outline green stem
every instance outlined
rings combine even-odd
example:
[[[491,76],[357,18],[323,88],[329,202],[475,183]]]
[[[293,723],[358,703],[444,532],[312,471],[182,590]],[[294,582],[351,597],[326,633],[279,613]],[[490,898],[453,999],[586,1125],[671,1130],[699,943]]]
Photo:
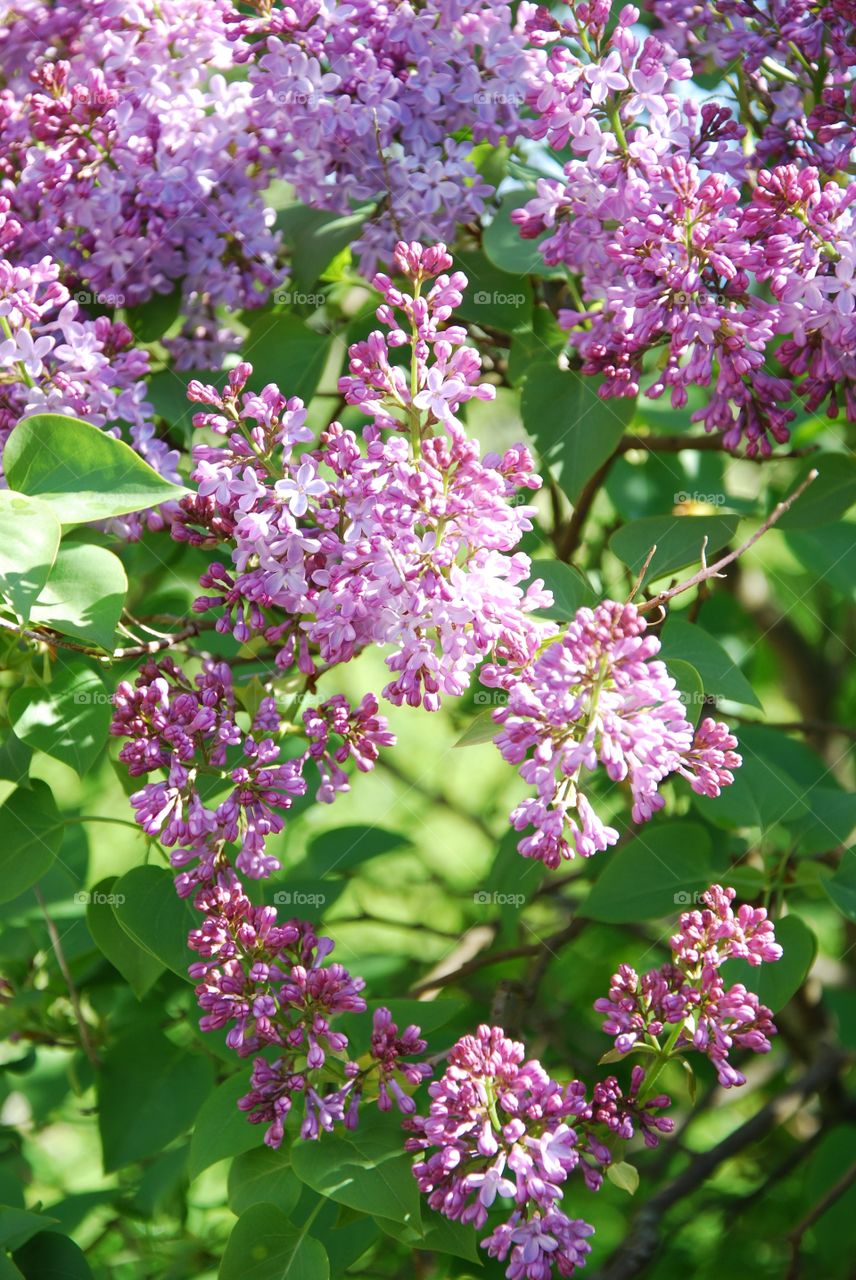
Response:
[[[68,825],[72,824],[103,823],[118,825],[130,828],[139,834],[144,834],[141,828],[135,823],[120,819],[106,816],[94,815],[81,815],[77,816],[67,816],[63,818],[64,824]]]
[[[659,1056],[646,1076],[638,1096],[638,1102],[642,1103],[652,1095],[655,1085],[672,1055],[673,1050],[684,1028],[684,1021],[674,1025],[660,1051]]]
[[[28,387],[35,387],[34,381],[27,371],[22,362],[18,361],[16,362],[21,379]],[[6,316],[0,316],[0,327],[7,338],[12,340],[13,334]]]

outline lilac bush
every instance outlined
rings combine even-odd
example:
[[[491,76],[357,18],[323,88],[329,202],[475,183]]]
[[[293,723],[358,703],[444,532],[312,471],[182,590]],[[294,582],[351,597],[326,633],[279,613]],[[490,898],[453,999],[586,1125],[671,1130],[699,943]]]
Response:
[[[11,0],[0,8],[0,870],[0,1016],[5,1030],[0,1271],[28,1280],[193,1275],[214,1279],[417,1275],[549,1280],[589,1267],[607,1280],[696,1275],[849,1275],[852,1168],[840,1167],[852,1103],[848,934],[854,903],[849,594],[856,497],[856,259],[852,172],[856,146],[856,12],[850,1],[652,0],[646,5],[274,0]]]

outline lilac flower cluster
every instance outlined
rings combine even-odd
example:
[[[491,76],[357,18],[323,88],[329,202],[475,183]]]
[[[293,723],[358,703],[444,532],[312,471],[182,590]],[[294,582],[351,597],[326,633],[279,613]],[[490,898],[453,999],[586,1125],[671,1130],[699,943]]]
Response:
[[[132,335],[125,325],[102,318],[86,319],[60,279],[60,266],[47,255],[29,265],[16,265],[16,249],[22,234],[21,223],[12,215],[10,199],[0,195],[0,448],[20,419],[42,412],[69,413],[119,436],[121,423],[127,424],[129,442],[148,463],[169,479],[177,480],[177,453],[155,435],[151,406],[145,401],[145,378],[149,371],[148,354],[132,347]],[[162,527],[164,513],[153,511],[145,514],[150,527]],[[138,532],[141,519],[131,516],[123,522],[126,532]]]
[[[538,858],[552,869],[576,853],[587,857],[615,843],[619,832],[603,823],[583,790],[583,773],[603,765],[612,781],[628,781],[633,800],[632,815],[635,822],[646,822],[665,802],[658,789],[666,777],[680,773],[697,793],[712,796],[734,780],[732,770],[741,764],[734,739],[725,725],[706,717],[694,734],[672,678],[661,660],[653,660],[660,647],[657,637],[645,634],[646,621],[633,604],[604,601],[594,609],[581,608],[564,633],[551,635],[521,670],[487,663],[481,670],[482,682],[507,689],[508,703],[493,710],[493,719],[502,727],[494,740],[505,760],[518,766],[522,777],[537,788],[537,795],[521,802],[510,816],[517,831],[534,825],[535,833],[522,839],[518,847],[523,856]]]
[[[260,15],[240,21],[235,30],[252,48],[251,75],[258,137],[270,151],[277,175],[293,185],[301,201],[313,207],[347,213],[359,205],[371,212],[353,248],[367,274],[382,260],[387,263],[397,239],[450,239],[456,226],[477,220],[494,191],[474,163],[473,144],[518,136],[527,88],[536,83],[541,51],[526,48],[524,18],[532,6],[524,2],[516,18],[503,0],[441,0],[390,5],[375,0],[331,1],[299,0],[285,5],[255,4]]]
[[[401,1036],[387,1008],[376,1010],[368,1061],[362,1066],[348,1057],[348,1036],[330,1024],[339,1015],[365,1012],[364,979],[352,976],[341,964],[327,962],[335,944],[328,938],[317,936],[309,923],[293,919],[280,924],[274,907],[252,907],[237,880],[222,880],[199,891],[194,904],[206,914],[202,924],[189,935],[188,944],[200,957],[188,970],[198,982],[196,993],[203,1016],[199,1024],[203,1031],[229,1028],[225,1042],[243,1058],[273,1045],[279,1055],[272,1060],[261,1055],[254,1059],[250,1091],[237,1102],[251,1123],[266,1125],[265,1144],[277,1149],[283,1141],[285,1122],[297,1095],[302,1096],[305,1110],[300,1135],[312,1140],[338,1123],[355,1129],[361,1100],[375,1100],[382,1109],[390,1109],[390,1093],[403,1114],[412,1111],[415,1105],[403,1085],[417,1086],[432,1071],[428,1064],[404,1060],[426,1050],[417,1027],[408,1027]]]
[[[363,1097],[387,1111],[394,1101],[403,1114],[415,1109],[405,1086],[415,1086],[431,1072],[426,1064],[406,1060],[426,1050],[415,1025],[400,1033],[386,1008],[375,1011],[368,1064],[359,1065],[347,1058],[348,1037],[330,1024],[339,1014],[364,1012],[363,981],[329,959],[334,942],[317,936],[311,924],[293,918],[280,924],[276,908],[251,903],[234,868],[254,879],[268,876],[281,865],[265,848],[268,837],[282,830],[284,813],[307,786],[301,772],[311,759],[322,773],[318,799],[330,800],[348,784],[340,763],[351,754],[361,769],[371,768],[380,746],[393,741],[370,695],[353,711],[341,695],[303,713],[308,748],[296,758],[283,755],[282,740],[298,729],[280,714],[272,697],[263,698],[247,732],[240,729],[229,665],[208,660],[192,683],[170,657],[145,664],[134,686],[122,681],[114,697],[113,735],[130,738],[119,754],[132,777],[166,771],[166,782],[150,781],[130,799],[142,830],[170,849],[179,896],[191,898],[204,919],[188,936],[188,947],[199,956],[188,971],[195,980],[203,1032],[228,1028],[226,1044],[243,1058],[274,1046],[281,1056],[255,1059],[250,1092],[238,1102],[253,1123],[267,1124],[267,1145],[280,1146],[285,1120],[297,1093],[304,1098],[303,1138],[314,1138],[338,1121],[353,1128]],[[206,801],[222,796],[215,808]]]
[[[615,1048],[621,1053],[631,1052],[638,1043],[657,1045],[665,1033],[669,1047],[676,1052],[694,1049],[706,1055],[716,1068],[720,1084],[725,1088],[745,1084],[745,1077],[728,1059],[735,1047],[762,1053],[770,1050],[770,1036],[776,1033],[771,1013],[741,982],[727,987],[720,968],[730,957],[739,957],[754,965],[778,960],[783,953],[765,909],[742,905],[735,914],[732,905],[736,890],[714,885],[701,896],[705,907],[682,914],[678,933],[671,938],[672,962],[641,975],[625,964],[613,976],[608,998],[599,999],[594,1007],[605,1015],[604,1030],[615,1038]]]
[[[681,90],[693,69],[680,50],[693,46],[698,10],[738,16],[729,45],[745,53],[741,19],[769,27],[773,44],[784,38],[777,17],[751,3],[691,6],[655,0],[654,9],[670,13],[669,38],[682,29],[685,37],[669,44],[658,34],[637,37],[638,8],[626,4],[608,34],[609,3],[574,4],[565,23],[540,8],[527,24],[533,42],[551,45],[543,80],[527,97],[538,118],[533,135],[572,152],[561,179],[541,179],[535,199],[514,214],[524,237],[550,232],[541,247],[547,264],[565,264],[576,278],[576,305],[559,313],[584,373],[604,376],[603,396],[635,396],[644,380],[648,396],[670,395],[673,408],[685,406],[691,387],[711,388],[693,418],[724,434],[726,446],[764,454],[788,438],[794,395],[836,414],[843,400],[849,418],[856,416],[856,338],[853,189],[819,171],[842,162],[852,140],[830,123],[823,164],[813,151],[773,144],[752,154],[746,127],[761,129],[751,116],[738,122],[727,105],[699,103]],[[816,43],[822,22],[812,37],[810,73],[822,82],[827,55]],[[839,72],[854,51],[848,47],[828,74],[835,82],[833,101],[844,92]],[[745,197],[741,185],[752,169],[755,175]],[[772,5],[769,9],[804,10],[808,6]]]
[[[848,169],[856,142],[856,42],[853,37],[856,7],[851,0],[818,3],[814,0],[768,0],[763,5],[752,0],[690,0],[649,0],[648,6],[672,46],[691,59],[694,73],[717,70],[734,75],[740,88],[757,103],[764,122],[753,142],[752,161],[757,167],[788,163],[807,164],[831,175]]]
[[[233,66],[233,48],[226,31],[233,6],[226,0],[140,0],[132,6],[109,0],[82,3],[15,0],[5,7],[0,42],[6,85],[0,99],[0,180],[14,186],[15,209],[28,229],[17,250],[29,263],[48,246],[74,288],[85,287],[95,302],[134,305],[181,284],[188,321],[176,353],[187,358],[218,335],[213,304],[236,308],[258,305],[275,279],[277,240],[261,194],[268,181],[251,118],[250,85],[224,76]]]
[[[481,1232],[497,1199],[512,1203],[503,1209],[505,1216],[480,1243],[490,1256],[508,1262],[508,1280],[550,1280],[554,1268],[565,1277],[584,1264],[593,1228],[583,1220],[568,1217],[561,1207],[571,1175],[594,1192],[602,1184],[603,1170],[611,1161],[610,1141],[630,1139],[638,1122],[649,1145],[656,1145],[658,1133],[671,1131],[672,1121],[656,1114],[670,1103],[663,1094],[644,1103],[640,1091],[644,1073],[638,1068],[626,1099],[613,1076],[596,1086],[589,1102],[584,1085],[577,1079],[564,1086],[552,1079],[537,1060],[525,1060],[525,1046],[507,1038],[501,1028],[482,1025],[473,1036],[465,1036],[449,1051],[446,1074],[428,1088],[432,1099],[427,1117],[415,1116],[404,1123],[413,1134],[406,1144],[409,1151],[424,1153],[414,1166],[414,1175],[430,1206],[451,1219],[465,1221]]]
[[[411,282],[412,292],[402,292],[383,274],[373,281],[385,299],[376,314],[384,327],[350,348],[349,373],[339,381],[343,399],[368,417],[361,436],[333,421],[316,443],[300,399],[288,399],[272,384],[257,394],[243,391],[251,366],[237,366],[224,393],[192,381],[190,398],[209,407],[193,420],[226,440],[193,448],[198,495],[185,504],[184,523],[173,534],[204,545],[231,544],[232,567],[216,561],[200,581],[211,593],[196,601],[197,610],[218,610],[217,629],[245,642],[260,635],[276,650],[276,666],[285,671],[295,664],[305,676],[349,660],[369,645],[392,645],[387,664],[394,676],[383,692],[393,703],[437,709],[444,694],[461,695],[478,663],[490,652],[528,653],[540,626],[529,615],[551,598],[540,582],[522,588],[531,571],[529,558],[513,549],[531,525],[532,507],[511,503],[517,492],[539,486],[528,451],[521,446],[482,458],[457,415],[469,399],[492,399],[494,387],[479,380],[480,360],[461,327],[446,324],[467,281],[461,273],[445,274],[452,263],[444,248],[398,244],[395,265]],[[408,365],[396,357],[409,346]]]
[[[308,786],[303,772],[310,761],[316,764],[321,780],[316,799],[328,803],[350,786],[341,764],[351,756],[363,772],[372,768],[381,747],[394,742],[371,694],[353,709],[341,694],[304,712],[302,726],[291,723],[270,695],[263,697],[247,732],[239,728],[230,667],[208,659],[192,683],[171,658],[145,663],[134,686],[123,681],[116,690],[111,734],[131,739],[119,752],[132,777],[165,770],[166,781],[150,781],[130,798],[137,820],[145,831],[172,851],[171,864],[181,870],[176,883],[180,896],[188,896],[201,885],[209,885],[229,866],[226,845],[239,846],[235,864],[241,873],[258,880],[281,868],[278,859],[266,851],[266,841],[283,829],[285,813]],[[302,732],[309,742],[302,754],[287,756],[282,743]],[[206,804],[200,788],[204,780],[206,797],[222,795],[215,808]]]

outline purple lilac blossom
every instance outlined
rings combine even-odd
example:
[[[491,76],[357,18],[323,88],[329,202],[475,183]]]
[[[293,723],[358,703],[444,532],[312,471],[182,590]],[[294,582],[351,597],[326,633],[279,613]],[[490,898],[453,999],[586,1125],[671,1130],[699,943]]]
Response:
[[[584,776],[602,765],[613,782],[628,781],[633,799],[633,821],[646,822],[665,802],[658,788],[668,776],[680,773],[697,793],[714,796],[733,781],[733,770],[741,763],[736,740],[724,725],[705,717],[695,733],[665,664],[655,657],[660,647],[657,637],[645,633],[646,621],[633,604],[604,601],[594,609],[581,608],[563,634],[554,633],[523,669],[486,663],[481,672],[482,682],[507,689],[508,701],[492,713],[500,729],[494,740],[503,756],[538,793],[520,803],[510,816],[517,831],[534,825],[535,833],[523,838],[518,847],[523,856],[537,858],[553,868],[576,854],[587,857],[617,842],[618,830],[604,824],[585,793]]]
[[[259,14],[237,21],[233,35],[243,37],[239,59],[249,59],[257,135],[270,151],[277,176],[292,184],[304,204],[345,214],[357,207],[375,206],[352,246],[368,276],[380,262],[389,263],[396,240],[452,238],[456,226],[478,219],[495,189],[477,172],[473,144],[518,137],[527,90],[536,83],[542,52],[527,46],[524,19],[534,6],[523,2],[515,15],[503,0],[428,0],[425,4],[298,0],[283,6],[256,4]]]
[[[770,1010],[740,982],[727,987],[721,968],[730,957],[742,958],[753,966],[778,960],[783,955],[765,909],[742,904],[735,914],[732,905],[736,890],[714,885],[702,895],[703,907],[680,915],[679,930],[671,939],[672,961],[640,976],[632,967],[623,964],[613,976],[608,997],[597,1000],[594,1008],[605,1015],[604,1031],[615,1037],[615,1048],[621,1053],[631,1052],[636,1044],[681,1030],[671,1044],[676,1051],[693,1049],[706,1055],[715,1066],[720,1084],[726,1088],[744,1084],[746,1077],[729,1059],[735,1047],[762,1053],[770,1051],[770,1038],[776,1031]]]
[[[402,291],[384,274],[374,280],[384,299],[376,314],[383,327],[349,349],[349,371],[339,382],[345,402],[360,409],[367,421],[360,434],[333,421],[317,440],[306,426],[306,407],[270,385],[257,394],[243,391],[251,366],[242,363],[231,373],[225,393],[192,381],[189,396],[207,407],[193,421],[226,439],[194,447],[196,495],[184,504],[184,522],[173,528],[174,536],[210,546],[229,542],[232,565],[215,561],[200,581],[209,593],[196,601],[198,611],[217,610],[217,628],[243,642],[260,635],[277,649],[276,666],[313,676],[320,667],[348,661],[369,645],[390,645],[387,662],[392,678],[382,693],[393,703],[437,709],[444,695],[460,696],[478,664],[489,653],[528,655],[540,636],[540,624],[530,616],[550,598],[539,581],[527,586],[531,561],[515,547],[532,525],[533,507],[513,504],[518,492],[540,486],[529,451],[521,445],[483,458],[457,415],[467,400],[493,398],[495,387],[480,380],[481,362],[462,328],[448,322],[467,281],[461,273],[445,274],[452,262],[444,246],[400,245],[396,248],[396,266],[409,280],[410,291]],[[409,348],[409,370],[392,359],[399,348]]]
[[[655,1113],[670,1104],[665,1094],[642,1103],[639,1093],[643,1072],[634,1072],[630,1094],[625,1098],[614,1076],[598,1084],[588,1102],[584,1085],[576,1079],[563,1086],[550,1077],[538,1060],[525,1060],[525,1046],[508,1038],[501,1028],[485,1026],[458,1041],[448,1053],[446,1074],[428,1087],[431,1100],[427,1116],[414,1116],[404,1122],[413,1135],[407,1142],[407,1149],[421,1154],[412,1171],[430,1207],[449,1218],[468,1223],[481,1232],[499,1209],[505,1217],[480,1243],[490,1256],[508,1261],[508,1279],[550,1280],[555,1270],[565,1277],[584,1264],[593,1228],[583,1220],[568,1217],[562,1207],[572,1181],[595,1192],[601,1185],[604,1169],[611,1161],[610,1138],[630,1139],[638,1122],[649,1145],[656,1145],[658,1133],[671,1131],[672,1121]]]
[[[845,37],[847,4],[829,10],[830,28],[804,4],[760,6],[740,3],[691,5],[653,0],[654,12],[670,17],[665,32],[637,36],[638,8],[626,4],[608,35],[609,3],[572,5],[566,22],[541,9],[528,21],[530,38],[550,48],[543,77],[526,99],[537,116],[532,136],[572,152],[561,179],[541,178],[534,199],[512,215],[526,238],[549,232],[540,249],[548,265],[564,264],[578,280],[578,304],[559,313],[582,373],[603,376],[602,396],[624,396],[668,394],[673,408],[684,408],[692,387],[706,387],[705,402],[691,417],[720,432],[727,447],[765,456],[788,438],[798,396],[810,411],[822,407],[856,420],[856,313],[854,309],[854,187],[838,180],[853,143],[852,114],[854,47]],[[795,87],[769,90],[781,96],[780,115],[753,146],[728,105],[698,102],[680,89],[693,72],[685,52],[696,51],[699,20],[703,45],[709,19],[721,60],[731,63],[726,47],[740,50],[739,66],[761,77],[762,105],[768,102],[768,55],[778,55],[798,27],[807,57],[828,68],[829,92],[818,101],[813,125],[801,125],[789,102]],[[817,131],[817,146],[784,137],[790,129]],[[724,12],[736,28],[722,44]],[[819,40],[825,30],[832,56]],[[755,44],[747,36],[763,26]]]

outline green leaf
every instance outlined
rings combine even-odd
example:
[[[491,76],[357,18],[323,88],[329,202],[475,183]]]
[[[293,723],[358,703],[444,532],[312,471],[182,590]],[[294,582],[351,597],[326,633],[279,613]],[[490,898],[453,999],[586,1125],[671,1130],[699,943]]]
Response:
[[[381,1218],[377,1221],[383,1232],[412,1249],[434,1253],[445,1253],[473,1262],[481,1262],[478,1238],[471,1225],[448,1219],[427,1208],[422,1230]]]
[[[508,358],[507,376],[512,388],[523,384],[532,366],[537,363],[543,363],[551,356],[555,359],[567,345],[567,334],[559,326],[552,312],[544,305],[536,304],[533,309],[530,324],[514,330]]]
[[[847,919],[856,922],[856,852],[848,850],[845,854],[834,876],[824,880],[823,887],[829,898],[838,909]]]
[[[734,773],[734,783],[723,788],[719,798],[693,796],[693,805],[716,826],[730,828],[759,827],[764,833],[780,823],[790,823],[806,818],[808,809],[802,788],[786,773],[768,758],[754,751],[748,735],[738,734],[738,747],[743,763]]]
[[[194,1179],[205,1169],[223,1159],[241,1154],[254,1148],[259,1148],[262,1140],[262,1130],[248,1121],[246,1114],[238,1109],[237,1100],[249,1092],[251,1068],[247,1067],[223,1082],[205,1099],[199,1112],[192,1135],[188,1168],[190,1180]]]
[[[128,445],[87,422],[57,414],[40,414],[25,419],[18,424],[9,437],[4,450],[3,461],[7,482],[13,487],[48,504],[61,524],[74,524],[105,519],[146,509],[181,497],[185,490],[163,479]]]
[[[538,610],[538,616],[560,621],[570,621],[580,607],[595,605],[596,599],[595,593],[584,575],[578,570],[560,561],[540,559],[535,559],[531,563],[530,583],[539,579],[543,580],[545,587],[553,593],[554,604],[546,609]]]
[[[239,1216],[253,1205],[265,1202],[276,1205],[279,1210],[287,1215],[294,1209],[304,1188],[292,1171],[287,1153],[283,1150],[272,1150],[269,1146],[256,1146],[233,1158],[228,1177],[228,1203],[232,1212]],[[247,1125],[246,1116],[241,1116]]]
[[[389,1113],[376,1112],[362,1117],[359,1128],[354,1132],[325,1134],[317,1141],[299,1141],[292,1149],[292,1167],[299,1178],[320,1194],[365,1213],[415,1225],[420,1223],[420,1201],[418,1188],[411,1171],[412,1161],[402,1150],[400,1124]]]
[[[233,1228],[218,1271],[218,1280],[328,1280],[330,1273],[328,1258],[322,1244],[308,1233],[306,1227],[297,1228],[274,1204],[258,1204],[247,1209]]]
[[[261,390],[266,384],[273,382],[285,389],[285,395],[299,397],[307,404],[315,393],[330,353],[332,338],[329,334],[320,334],[311,329],[295,315],[287,313],[268,313],[259,317],[253,325],[244,343],[243,357],[252,363],[254,371],[249,384],[254,390]]]
[[[856,523],[841,522],[827,525],[821,529],[787,531],[785,535],[788,546],[810,574],[812,585],[817,586],[822,580],[843,594],[848,600],[856,599],[856,577],[853,573],[853,565],[856,560]]]
[[[645,827],[625,846],[611,854],[580,912],[590,919],[613,923],[622,923],[668,915],[687,909],[693,904],[695,893],[709,886],[712,873],[712,846],[710,837],[705,827],[688,822],[675,822]]]
[[[806,816],[798,819],[791,824],[792,833],[801,855],[822,852],[846,843],[856,827],[856,793],[847,792],[832,786],[827,787],[815,785],[801,792],[808,810]]]
[[[147,865],[135,868],[120,878],[112,888],[117,900],[113,909],[120,925],[140,946],[183,979],[191,981],[186,970],[193,959],[186,946],[187,933],[200,922],[187,899],[181,899],[176,895],[172,875],[163,868]]]
[[[662,628],[660,656],[669,664],[671,659],[680,659],[691,664],[699,673],[706,693],[760,708],[761,704],[751,685],[722,645],[701,627],[671,616]]]
[[[0,808],[0,830],[3,834],[0,850],[0,902],[11,901],[41,878],[51,867],[61,847],[64,831],[61,817],[55,804],[51,790],[44,781],[34,780],[28,789],[20,788],[14,791]]]
[[[0,1205],[0,1245],[3,1249],[14,1250],[20,1247],[33,1236],[57,1222],[55,1218],[14,1206]]]
[[[31,622],[48,625],[62,634],[112,650],[116,628],[125,600],[128,584],[124,568],[118,557],[103,547],[87,544],[65,544],[60,549],[46,584],[31,612]]]
[[[114,912],[116,878],[110,877],[97,884],[91,892],[86,914],[88,928],[98,949],[130,985],[137,999],[141,999],[151,988],[165,970],[163,964],[132,939],[129,933],[120,926]]]
[[[632,420],[635,412],[635,400],[628,398],[602,398],[598,393],[596,380],[569,370],[561,370],[555,361],[535,362],[530,369],[522,389],[521,408],[524,425],[535,442],[543,461],[572,502],[576,502],[586,483],[612,454]]]
[[[818,470],[818,476],[799,499],[777,522],[780,529],[805,529],[828,525],[841,519],[856,501],[856,462],[851,455],[844,453],[814,455],[802,466],[798,475],[793,478],[791,488],[795,488],[813,468]]]
[[[624,1161],[620,1161],[607,1166],[607,1177],[614,1185],[632,1195],[637,1191],[639,1184],[639,1174],[636,1167]]]
[[[456,313],[459,319],[509,333],[529,323],[532,310],[533,298],[531,286],[527,278],[498,269],[483,253],[475,251],[463,251],[455,254],[455,268],[464,271],[469,281],[461,305]]]
[[[295,205],[283,210],[276,221],[291,252],[293,278],[296,290],[287,285],[276,291],[274,296],[285,293],[288,299],[300,290],[308,290],[319,280],[325,269],[342,250],[350,245],[365,221],[364,213],[344,215],[333,214],[299,205]]]
[[[26,497],[9,489],[0,489],[0,593],[8,598],[16,612],[24,622],[29,620],[31,608],[44,588],[58,552],[61,533],[59,521],[51,508],[39,500]]]
[[[39,750],[68,765],[81,776],[85,774],[104,748],[108,737],[111,714],[110,696],[98,672],[89,666],[70,664],[52,667],[51,684],[19,688],[11,697],[9,707],[11,721],[16,736],[35,750]]]
[[[0,779],[11,781],[16,785],[23,785],[27,780],[33,753],[32,749],[17,739],[13,733],[9,731],[7,726],[2,726],[2,740],[0,740]]]
[[[183,295],[181,285],[177,285],[169,294],[157,293],[146,302],[132,307],[125,308],[126,323],[131,330],[137,342],[149,343],[157,341],[170,329],[180,312]]]
[[[712,516],[670,515],[647,517],[629,522],[613,534],[609,542],[610,549],[635,574],[639,573],[653,546],[658,547],[643,579],[643,585],[689,565],[701,566],[701,559],[705,536],[707,540],[706,555],[709,564],[729,542],[737,529],[738,515],[723,514]]]
[[[723,977],[726,983],[741,982],[751,991],[775,1014],[786,1005],[802,985],[814,961],[817,950],[817,941],[811,929],[797,916],[789,915],[775,922],[776,941],[783,947],[783,954],[780,960],[751,967],[745,960],[735,958],[727,961],[723,967]]]
[[[547,231],[535,239],[522,239],[517,225],[511,221],[511,212],[530,202],[535,192],[517,190],[506,194],[492,220],[483,233],[482,242],[486,256],[500,270],[516,275],[549,274],[540,251],[540,244],[553,232]]]
[[[127,1032],[107,1050],[98,1079],[99,1123],[106,1173],[160,1152],[162,1148],[189,1128],[213,1083],[213,1068],[209,1059],[182,1050],[151,1026],[138,1026]]]
[[[309,845],[307,862],[300,867],[301,878],[308,869],[321,877],[331,874],[338,874],[373,858],[412,845],[412,841],[405,835],[376,826],[362,825],[349,825],[321,833],[313,838]]]
[[[500,729],[493,719],[493,709],[489,707],[480,711],[453,745],[457,748],[484,744],[492,741]],[[483,692],[490,696],[499,691],[485,690],[477,690],[475,697],[480,700],[479,695]]]
[[[67,1236],[50,1232],[42,1232],[30,1240],[14,1254],[14,1262],[26,1280],[93,1280],[92,1272],[83,1252],[76,1243]]]
[[[212,385],[222,390],[227,376],[223,373],[209,370],[178,371],[171,367],[156,372],[149,377],[147,385],[147,395],[157,414],[172,428],[183,433],[188,444],[193,432],[192,417],[199,409],[199,405],[188,400],[187,389],[191,380],[197,379],[207,385]]]
[[[675,681],[679,696],[684,708],[686,718],[693,726],[697,725],[704,702],[705,695],[701,675],[695,666],[685,660],[665,657],[665,661],[669,673]]]

